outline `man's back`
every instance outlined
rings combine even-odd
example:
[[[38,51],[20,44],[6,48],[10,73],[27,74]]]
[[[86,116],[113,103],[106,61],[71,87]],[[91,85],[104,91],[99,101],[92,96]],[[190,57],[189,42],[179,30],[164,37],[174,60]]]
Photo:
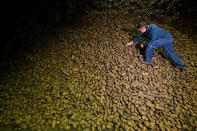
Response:
[[[169,32],[168,32],[154,24],[151,24],[147,26],[147,32],[146,30],[145,35],[151,39],[151,40],[154,39],[155,40],[161,38],[172,38],[172,37]]]

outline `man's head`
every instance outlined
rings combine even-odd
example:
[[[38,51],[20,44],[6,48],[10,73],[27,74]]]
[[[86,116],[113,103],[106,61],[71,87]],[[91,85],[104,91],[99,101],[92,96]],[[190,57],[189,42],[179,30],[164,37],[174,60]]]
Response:
[[[142,22],[138,25],[138,29],[140,33],[142,33],[146,32],[146,30],[147,24],[143,22]]]

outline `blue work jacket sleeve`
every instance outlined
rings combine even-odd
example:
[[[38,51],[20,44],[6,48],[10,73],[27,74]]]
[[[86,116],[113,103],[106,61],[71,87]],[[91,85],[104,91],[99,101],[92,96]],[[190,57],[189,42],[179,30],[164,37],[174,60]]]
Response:
[[[134,39],[133,42],[134,43],[138,42],[139,41],[143,38],[143,34],[141,34],[141,35]]]
[[[151,43],[155,41],[156,39],[156,35],[153,34],[150,41],[147,42],[142,45],[146,46]]]

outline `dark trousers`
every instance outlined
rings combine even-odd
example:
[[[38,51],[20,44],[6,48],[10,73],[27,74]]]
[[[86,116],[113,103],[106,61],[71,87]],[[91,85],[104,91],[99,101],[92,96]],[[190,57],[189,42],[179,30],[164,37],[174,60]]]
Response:
[[[145,52],[145,61],[150,62],[152,61],[153,51],[156,48],[163,47],[164,50],[166,54],[167,58],[171,59],[176,65],[179,69],[183,69],[184,67],[184,66],[179,58],[175,53],[173,47],[173,38],[167,38],[163,39],[160,39],[156,40],[153,42],[149,44],[148,45]]]

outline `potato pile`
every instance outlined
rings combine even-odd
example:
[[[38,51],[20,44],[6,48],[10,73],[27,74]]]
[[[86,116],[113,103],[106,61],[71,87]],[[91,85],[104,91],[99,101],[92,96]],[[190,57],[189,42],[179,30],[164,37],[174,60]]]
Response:
[[[175,67],[171,63],[156,52],[153,58],[151,65],[145,65],[141,64],[143,57],[140,53],[138,48],[134,47],[125,47],[126,43],[134,38],[130,36],[122,29],[126,27],[131,30],[135,30],[135,23],[129,14],[107,13],[101,13],[93,12],[87,15],[86,22],[75,27],[62,28],[57,30],[56,39],[46,39],[41,42],[48,42],[50,46],[42,49],[35,49],[35,53],[27,54],[25,60],[13,62],[11,70],[1,77],[0,113],[0,123],[2,127],[10,125],[15,129],[23,129],[44,130],[55,129],[70,130],[74,129],[91,130],[156,130],[195,130],[197,123],[197,67],[197,49],[196,45],[189,36],[182,34],[175,29],[166,25],[160,25],[171,33],[175,37],[174,45],[175,51],[186,66],[186,72],[181,72]]]

